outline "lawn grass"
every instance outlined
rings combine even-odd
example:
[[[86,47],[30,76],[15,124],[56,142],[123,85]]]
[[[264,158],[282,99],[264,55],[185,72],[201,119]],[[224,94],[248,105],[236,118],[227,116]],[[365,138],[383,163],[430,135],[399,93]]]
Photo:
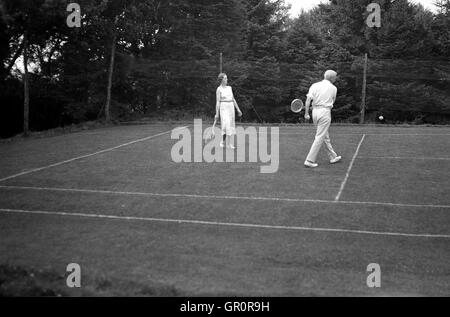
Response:
[[[449,235],[450,213],[449,149],[450,129],[426,127],[374,127],[334,126],[331,132],[333,144],[344,160],[340,165],[329,165],[323,151],[319,158],[320,168],[313,170],[303,168],[302,164],[314,135],[312,126],[280,127],[280,168],[276,174],[259,173],[260,163],[173,163],[170,156],[170,149],[175,142],[168,133],[152,139],[0,182],[0,209],[77,213],[91,215],[202,221],[219,223],[278,226],[283,228],[238,227],[207,224],[79,217],[72,215],[43,215],[0,212],[0,262],[18,268],[18,273],[10,269],[3,274],[9,281],[8,295],[26,294],[26,290],[37,285],[19,276],[41,270],[53,272],[48,282],[39,282],[35,292],[38,297],[51,289],[50,296],[142,296],[215,296],[219,295],[252,296],[353,296],[450,295],[450,253],[447,239],[334,232],[282,229],[289,226],[391,233]],[[0,144],[0,178],[95,152],[173,129],[176,125],[152,125],[110,127],[65,135]],[[64,286],[65,267],[72,262],[80,264],[86,277],[82,290],[75,294]],[[379,263],[382,270],[382,289],[370,289],[365,285],[369,263]],[[334,202],[357,146],[364,134],[365,138],[350,173],[339,204]]]
[[[17,266],[2,264],[0,267],[0,297],[87,297],[136,296],[141,297],[158,296],[156,297],[180,296],[176,289],[160,285],[144,284],[135,283],[131,281],[115,279],[111,279],[104,275],[99,275],[95,278],[87,277],[83,275],[83,279],[88,281],[87,286],[83,286],[79,288],[70,288],[66,286],[67,273],[62,275],[63,269],[59,272],[46,269],[36,269],[28,267]]]

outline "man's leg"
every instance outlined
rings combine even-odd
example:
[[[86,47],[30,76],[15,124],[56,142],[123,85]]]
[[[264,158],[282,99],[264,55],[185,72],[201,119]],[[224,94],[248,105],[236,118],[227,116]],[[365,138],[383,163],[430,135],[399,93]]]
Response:
[[[317,118],[313,118],[318,120],[317,121],[317,129],[315,139],[312,146],[310,151],[307,157],[307,161],[314,163],[316,162],[318,154],[326,136],[331,123],[331,118],[325,113],[321,111],[317,113]]]
[[[338,156],[334,150],[332,146],[331,141],[329,136],[329,132],[327,130],[327,132],[324,139],[324,143],[325,143],[329,158],[331,160],[335,159]]]

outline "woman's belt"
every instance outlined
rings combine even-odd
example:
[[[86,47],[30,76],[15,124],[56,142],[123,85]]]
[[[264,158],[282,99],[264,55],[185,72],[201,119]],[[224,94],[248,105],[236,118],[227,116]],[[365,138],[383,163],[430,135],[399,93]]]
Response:
[[[220,101],[222,103],[230,103],[234,101],[232,100],[228,101],[224,100]]]

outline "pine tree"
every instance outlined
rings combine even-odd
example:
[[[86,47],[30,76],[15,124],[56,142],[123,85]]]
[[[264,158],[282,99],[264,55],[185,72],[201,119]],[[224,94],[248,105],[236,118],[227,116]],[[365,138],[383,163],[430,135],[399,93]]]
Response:
[[[247,79],[243,84],[242,88],[247,96],[246,102],[243,107],[249,116],[256,119],[269,121],[276,119],[277,109],[282,99],[282,90],[280,62],[283,58],[284,46],[284,38],[286,34],[285,25],[288,19],[287,8],[284,4],[284,1],[272,1],[246,0],[247,18],[247,29],[246,33],[247,43],[247,50],[245,56],[245,60],[248,64],[248,75]]]
[[[446,57],[450,56],[450,0],[437,0],[436,5],[438,8],[438,13],[434,21],[433,26],[433,30],[435,42],[435,54],[439,56]]]
[[[216,80],[219,70],[219,54],[223,53],[225,62],[224,70],[229,72],[231,83],[235,79],[234,75],[239,73],[239,67],[235,62],[243,55],[245,46],[244,37],[245,17],[245,11],[241,0],[223,1],[225,0],[199,1],[176,0],[171,2],[165,9],[164,27],[158,33],[151,45],[147,44],[142,50],[142,58],[137,63],[132,76],[138,87],[146,86],[152,88],[152,94],[145,96],[146,101],[151,99],[150,104],[165,108],[178,105],[184,113],[193,112],[197,115],[204,112],[209,114],[214,111]]]

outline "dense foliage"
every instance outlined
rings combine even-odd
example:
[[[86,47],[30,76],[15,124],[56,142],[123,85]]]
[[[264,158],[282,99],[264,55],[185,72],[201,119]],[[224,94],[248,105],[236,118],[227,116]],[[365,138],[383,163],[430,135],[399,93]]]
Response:
[[[289,18],[289,9],[282,0],[79,0],[81,11],[81,27],[69,28],[66,23],[68,0],[0,0],[0,57],[3,62],[0,68],[0,99],[0,138],[23,132],[24,106],[29,107],[29,125],[31,130],[40,130],[102,118],[120,120],[161,115],[173,119],[180,118],[209,117],[213,115],[220,53],[223,53],[223,69],[228,75],[238,101],[248,121],[289,122],[298,120],[288,112],[289,101],[296,97],[304,98],[311,84],[319,80],[326,69],[335,69],[340,75],[337,85],[339,92],[334,119],[343,122],[358,122],[360,111],[364,53],[369,55],[367,86],[367,121],[374,121],[380,113],[390,122],[441,123],[450,121],[450,0],[437,0],[437,12],[433,13],[405,0],[378,0],[382,10],[382,28],[368,28],[366,24],[368,0],[332,0],[294,18]],[[28,75],[24,75],[24,58],[27,62]],[[23,99],[26,94],[30,104]]]

